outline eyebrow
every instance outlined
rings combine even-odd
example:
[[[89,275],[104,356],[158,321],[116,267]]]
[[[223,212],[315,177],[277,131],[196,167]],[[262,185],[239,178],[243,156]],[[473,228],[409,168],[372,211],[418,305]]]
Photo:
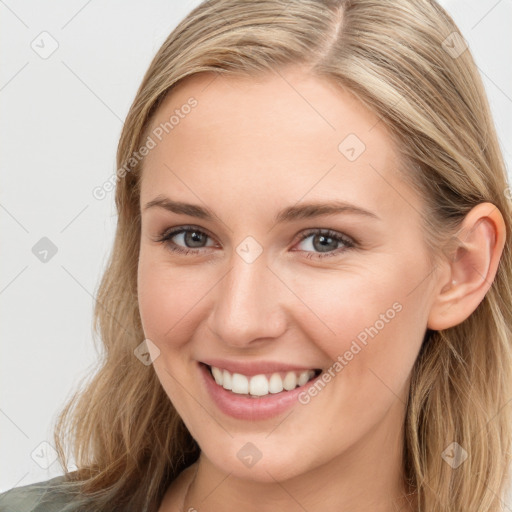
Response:
[[[273,220],[277,224],[328,215],[343,214],[353,214],[381,220],[377,214],[371,211],[343,201],[335,201],[325,202],[309,202],[287,207],[278,212]],[[174,201],[169,198],[163,196],[159,196],[144,205],[144,211],[154,207],[158,207],[177,214],[181,214],[208,220],[213,220],[215,216],[209,209],[198,205]]]

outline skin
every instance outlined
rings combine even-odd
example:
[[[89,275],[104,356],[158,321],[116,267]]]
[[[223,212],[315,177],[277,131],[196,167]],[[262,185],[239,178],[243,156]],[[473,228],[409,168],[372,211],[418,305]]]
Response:
[[[146,156],[141,185],[142,228],[138,272],[139,303],[144,333],[161,351],[152,363],[160,382],[201,449],[201,458],[170,486],[159,512],[195,509],[202,511],[373,511],[413,510],[405,501],[392,501],[405,491],[401,478],[402,428],[412,368],[427,328],[444,329],[462,322],[475,310],[493,281],[505,240],[504,220],[492,203],[478,204],[466,217],[459,237],[467,247],[454,259],[431,269],[421,228],[423,200],[405,185],[397,173],[398,153],[383,122],[348,93],[329,81],[311,76],[298,66],[255,79],[198,74],[180,83],[159,107],[151,126],[164,122],[192,96],[199,102]],[[348,350],[358,334],[374,324],[396,302],[401,309],[309,403],[298,404],[275,419],[251,422],[225,416],[212,402],[198,377],[197,362],[212,357],[241,360],[273,360],[326,369]],[[308,201],[326,201],[335,199],[347,201],[374,212],[379,219],[344,213],[275,224],[273,218],[279,209]],[[177,254],[155,239],[169,228],[192,225],[208,236],[196,254]],[[212,209],[216,218],[207,220],[143,205],[160,195]],[[311,228],[330,229],[354,239],[360,244],[349,250],[342,242],[329,244],[326,250],[337,255],[314,259],[322,251],[315,235],[301,241],[297,236]],[[367,148],[351,162],[337,148],[348,134],[356,134]],[[264,251],[249,265],[235,249],[250,234]],[[249,441],[263,454],[252,468],[241,463],[236,453]],[[175,245],[188,248],[183,233],[173,237]]]

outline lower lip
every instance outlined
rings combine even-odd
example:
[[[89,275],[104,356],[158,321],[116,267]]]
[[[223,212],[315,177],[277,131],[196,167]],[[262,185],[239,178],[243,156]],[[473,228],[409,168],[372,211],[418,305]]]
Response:
[[[314,384],[321,374],[307,382],[307,383],[290,391],[285,391],[275,394],[269,394],[261,397],[255,398],[248,397],[244,395],[236,394],[218,385],[211,374],[209,368],[205,365],[199,362],[199,368],[206,386],[208,392],[211,398],[222,412],[234,418],[251,421],[268,419],[276,416],[284,412],[298,402],[298,396],[308,388]]]

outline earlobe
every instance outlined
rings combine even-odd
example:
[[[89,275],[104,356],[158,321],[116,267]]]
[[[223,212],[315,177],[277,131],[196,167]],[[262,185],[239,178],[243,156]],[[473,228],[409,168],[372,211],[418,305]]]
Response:
[[[442,330],[452,327],[461,323],[470,316],[484,298],[495,277],[505,242],[506,234],[506,227],[501,213],[495,205],[486,202],[477,205],[467,214],[456,237],[456,246],[449,261],[450,269],[447,279],[439,283],[439,289],[432,305],[429,316],[427,326],[433,330]]]

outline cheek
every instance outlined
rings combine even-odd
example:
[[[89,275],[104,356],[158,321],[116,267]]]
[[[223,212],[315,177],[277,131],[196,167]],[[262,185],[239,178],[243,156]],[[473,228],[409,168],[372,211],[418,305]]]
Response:
[[[378,275],[369,271],[346,274],[339,274],[339,278],[327,277],[308,281],[307,286],[301,289],[298,295],[307,299],[308,312],[302,316],[296,315],[296,320],[301,323],[302,329],[327,356],[332,362],[330,367],[340,403],[365,403],[380,396],[383,409],[405,390],[409,375],[421,345],[426,327],[427,316],[424,289],[420,287],[411,293],[418,275],[418,267],[414,264],[409,265],[404,260],[403,264],[383,265]]]
[[[357,272],[351,271],[343,271],[297,280],[294,290],[307,311],[305,315],[296,315],[295,320],[300,320],[304,328],[316,341],[321,343],[327,353],[332,356],[338,355],[340,350],[348,350],[347,341],[357,338],[364,344],[365,338],[365,330],[376,323],[380,332],[389,323],[383,323],[380,315],[384,315],[384,321],[393,320],[399,315],[398,311],[404,300],[403,285],[399,277],[388,273],[378,278],[372,273],[362,270]]]
[[[187,295],[180,285],[180,278],[169,269],[165,270],[160,262],[141,252],[138,269],[138,301],[142,324],[146,337],[154,341],[162,349],[162,342],[173,333],[173,327],[186,312]]]
[[[189,381],[190,377],[186,364],[188,357],[186,345],[190,335],[198,321],[193,318],[194,306],[198,301],[190,297],[195,294],[191,292],[190,281],[185,277],[180,269],[173,269],[141,253],[138,269],[138,298],[140,314],[145,337],[150,339],[160,350],[160,355],[153,361],[153,368],[166,393],[186,423],[190,431],[195,434],[194,426],[191,420],[197,412],[194,408],[195,402],[190,402],[183,390],[183,386],[192,387]]]
[[[162,332],[165,328],[166,316],[162,314],[166,302],[164,288],[162,285],[161,275],[158,271],[158,267],[141,253],[139,258],[138,273],[138,280],[137,284],[139,309],[144,332],[146,337],[155,341],[160,338]]]
[[[181,346],[187,339],[197,326],[197,316],[201,311],[204,297],[215,281],[210,284],[208,276],[194,268],[172,267],[156,257],[152,257],[142,251],[139,259],[138,272],[138,300],[141,319],[145,335],[159,346],[162,351],[168,351]]]

